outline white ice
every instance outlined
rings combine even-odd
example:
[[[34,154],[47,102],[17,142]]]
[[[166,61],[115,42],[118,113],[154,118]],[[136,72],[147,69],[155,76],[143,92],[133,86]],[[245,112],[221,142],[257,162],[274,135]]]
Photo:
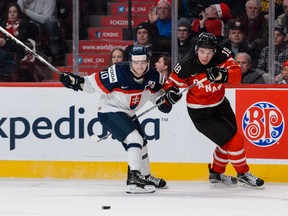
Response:
[[[217,188],[209,186],[208,182],[178,181],[168,181],[169,189],[158,190],[152,194],[131,195],[125,193],[125,181],[95,180],[83,180],[19,179],[0,179],[0,215],[11,216],[11,215],[28,216],[35,216],[39,215],[50,216],[152,216],[239,216],[288,216],[288,184],[272,183],[267,183],[264,190],[260,190],[243,188],[239,186],[235,188]],[[109,206],[112,208],[105,210],[101,206]]]

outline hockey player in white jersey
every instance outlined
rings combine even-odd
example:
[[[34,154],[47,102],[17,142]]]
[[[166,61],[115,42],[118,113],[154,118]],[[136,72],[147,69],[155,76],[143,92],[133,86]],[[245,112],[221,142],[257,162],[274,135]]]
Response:
[[[99,92],[101,95],[98,105],[98,117],[100,122],[112,135],[116,139],[121,142],[128,154],[128,167],[129,165],[126,193],[152,193],[156,191],[155,187],[160,188],[166,187],[166,183],[164,179],[153,177],[150,173],[150,163],[148,153],[147,142],[144,133],[136,116],[136,112],[149,100],[155,103],[164,93],[162,86],[165,81],[165,76],[153,69],[149,68],[149,57],[147,49],[144,47],[134,46],[129,55],[129,62],[125,62],[114,64],[106,70],[83,77],[71,73],[65,72],[60,76],[60,80],[65,87],[70,88],[76,91],[80,90],[89,93]]]

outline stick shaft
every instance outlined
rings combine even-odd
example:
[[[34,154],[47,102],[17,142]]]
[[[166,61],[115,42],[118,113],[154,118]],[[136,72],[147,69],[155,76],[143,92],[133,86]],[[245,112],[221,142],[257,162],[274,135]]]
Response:
[[[156,104],[150,108],[145,111],[144,111],[140,114],[134,119],[132,120],[135,120],[141,117],[147,113],[151,111],[157,107],[163,104],[165,102],[164,100]],[[188,90],[193,87],[198,85],[198,84],[203,82],[207,80],[206,76],[205,78],[204,78],[198,82],[194,83],[191,85],[187,87],[178,93],[178,95],[181,95]]]
[[[133,121],[141,117],[147,113],[151,111],[165,102],[166,101],[162,101],[158,103],[151,107],[145,111],[144,111],[140,114],[134,118],[133,117]],[[99,142],[107,138],[111,135],[111,133],[107,133],[106,135],[98,140],[96,141]]]
[[[4,28],[0,26],[0,31],[8,37],[10,38],[19,45],[21,46],[27,51],[34,55],[39,61],[43,63],[47,66],[53,71],[60,75],[61,73],[61,72],[47,61],[41,56],[37,54],[37,53],[32,50],[22,42],[15,37],[4,29]]]

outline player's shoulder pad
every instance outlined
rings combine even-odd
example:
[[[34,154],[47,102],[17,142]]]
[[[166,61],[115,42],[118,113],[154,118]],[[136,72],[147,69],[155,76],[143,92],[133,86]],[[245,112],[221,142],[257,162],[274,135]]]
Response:
[[[114,64],[107,69],[109,80],[110,83],[116,83],[118,82],[120,77],[125,76],[123,75],[127,74],[127,70],[130,70],[130,68],[129,64],[122,62],[124,63],[120,62],[122,63],[118,63]]]
[[[148,79],[151,79],[155,81],[158,81],[160,85],[163,85],[164,84],[166,80],[165,75],[161,73],[154,68],[149,68],[149,70],[148,70],[146,75]]]
[[[198,57],[197,55],[193,53],[194,54],[189,55],[186,57],[180,60],[175,66],[173,70],[173,72],[177,74],[179,78],[184,79],[188,78],[202,72],[204,69],[205,71],[205,66],[204,66],[199,62]]]

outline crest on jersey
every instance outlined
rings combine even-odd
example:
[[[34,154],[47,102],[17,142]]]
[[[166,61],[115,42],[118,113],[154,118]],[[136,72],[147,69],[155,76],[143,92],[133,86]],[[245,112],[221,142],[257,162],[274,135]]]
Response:
[[[148,85],[152,90],[155,86],[156,82],[154,81],[150,81],[152,80],[148,81]]]
[[[134,95],[130,97],[130,108],[133,110],[137,107],[140,102],[142,95],[140,94],[138,95]]]
[[[250,142],[256,146],[261,147],[268,147],[273,145],[277,143],[283,134],[284,132],[285,120],[281,111],[278,107],[273,104],[269,102],[257,102],[249,107],[246,111],[243,116],[242,123],[242,129],[246,137]]]

